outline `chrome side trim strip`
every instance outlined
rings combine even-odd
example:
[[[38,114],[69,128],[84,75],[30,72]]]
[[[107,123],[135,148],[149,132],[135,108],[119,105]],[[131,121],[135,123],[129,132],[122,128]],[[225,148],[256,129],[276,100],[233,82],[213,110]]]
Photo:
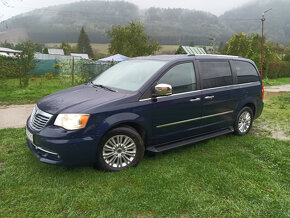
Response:
[[[156,127],[156,128],[160,128],[169,126],[176,125],[180,124],[194,121],[208,118],[218,116],[227,114],[232,113],[234,112],[232,111],[227,111],[225,112],[220,113],[204,116],[200,117],[186,120],[174,122],[170,123],[157,126]]]
[[[257,82],[252,82],[246,83],[236,84],[224,86],[217,87],[204,89],[191,91],[187,92],[180,93],[174,94],[167,96],[161,96],[157,97],[157,99],[167,97],[180,95],[192,93],[197,92],[209,90],[217,89],[221,88],[232,87],[247,85],[259,82],[260,84],[260,81],[255,81]],[[140,102],[154,99],[152,98],[147,98],[145,99],[141,99],[139,100]]]

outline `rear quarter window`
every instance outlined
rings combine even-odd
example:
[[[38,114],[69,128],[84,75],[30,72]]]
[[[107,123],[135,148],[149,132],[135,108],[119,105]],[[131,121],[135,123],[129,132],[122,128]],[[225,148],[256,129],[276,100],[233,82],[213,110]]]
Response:
[[[220,61],[216,62],[212,61],[201,61],[203,62],[199,62],[200,72],[201,72],[201,76],[203,87],[203,89],[231,85],[233,84],[233,79],[229,62],[227,61]]]
[[[237,81],[239,84],[244,83],[259,81],[258,74],[257,70],[256,69],[251,63],[243,61],[234,61],[234,67],[236,71],[237,75]]]

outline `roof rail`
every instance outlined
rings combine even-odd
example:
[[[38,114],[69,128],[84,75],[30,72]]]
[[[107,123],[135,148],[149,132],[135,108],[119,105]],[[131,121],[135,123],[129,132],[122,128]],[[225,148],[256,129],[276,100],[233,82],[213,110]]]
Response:
[[[192,54],[194,55],[189,54],[188,56],[211,56],[224,57],[239,58],[243,58],[240,56],[231,55],[227,55],[213,54]]]

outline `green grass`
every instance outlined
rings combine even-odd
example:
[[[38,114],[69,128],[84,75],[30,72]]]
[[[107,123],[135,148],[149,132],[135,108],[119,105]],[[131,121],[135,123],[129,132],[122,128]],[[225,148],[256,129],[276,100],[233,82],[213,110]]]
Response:
[[[289,158],[290,154],[289,149],[290,143],[263,137],[258,137],[251,134],[244,137],[229,135],[220,137],[190,146],[164,153],[155,157],[145,157],[138,167],[129,169],[118,173],[106,173],[97,171],[91,167],[84,167],[72,168],[52,166],[41,163],[31,154],[25,143],[24,129],[6,129],[0,131],[1,136],[0,147],[0,197],[0,213],[2,217],[15,216],[41,216],[45,215],[50,217],[61,216],[113,216],[121,217],[128,216],[132,217],[141,216],[169,217],[190,216],[240,216],[247,217],[252,216],[285,217],[290,216],[289,209],[290,205],[289,190]]]
[[[271,98],[265,99],[264,100],[265,105],[264,108],[263,112],[260,118],[254,122],[255,125],[260,128],[271,131],[282,132],[287,136],[290,136],[290,124],[289,126],[290,120],[290,93],[284,93],[279,96]]]
[[[21,129],[0,129],[0,213],[2,217],[16,217],[20,216],[75,217],[97,216],[108,217],[198,217],[218,217],[222,216],[231,217],[290,217],[290,172],[290,141],[283,141],[256,134],[260,127],[243,137],[235,136],[231,134],[166,152],[152,157],[146,156],[136,168],[132,168],[116,173],[106,173],[98,171],[91,167],[80,167],[72,168],[47,165],[38,161],[28,149],[25,142],[25,130]],[[283,107],[288,107],[290,94],[286,94],[279,97],[265,100],[265,107],[262,117],[254,123],[275,120],[276,124],[283,126],[289,112]]]
[[[286,84],[290,84],[290,77],[288,77],[286,78],[269,79],[263,79],[263,85],[266,86],[282,85]]]
[[[20,104],[24,104],[35,103],[40,99],[45,96],[69,87],[71,86],[70,81],[66,81],[56,78],[48,79],[44,77],[39,77],[35,78],[31,78],[29,82],[29,86],[26,88],[19,88],[19,79],[8,79],[0,83],[0,105]]]

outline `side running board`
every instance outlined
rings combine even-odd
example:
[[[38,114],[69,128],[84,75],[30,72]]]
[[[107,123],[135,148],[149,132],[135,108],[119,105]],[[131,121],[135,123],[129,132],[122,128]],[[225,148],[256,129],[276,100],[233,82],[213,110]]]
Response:
[[[233,127],[228,127],[230,128],[224,129],[219,131],[204,135],[189,139],[182,141],[175,142],[170,144],[168,144],[158,147],[148,147],[146,150],[153,152],[160,152],[184,146],[190,144],[205,140],[219,136],[227,134],[234,132],[234,131]]]

